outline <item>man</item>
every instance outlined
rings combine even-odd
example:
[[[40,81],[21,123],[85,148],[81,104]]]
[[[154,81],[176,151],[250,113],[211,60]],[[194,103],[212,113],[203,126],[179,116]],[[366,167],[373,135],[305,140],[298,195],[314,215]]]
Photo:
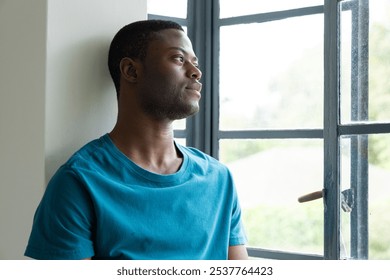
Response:
[[[152,20],[136,22],[123,27],[115,36],[110,46],[108,64],[116,88],[118,101],[118,120],[111,132],[87,144],[71,157],[54,175],[36,212],[33,227],[25,255],[37,259],[246,259],[245,236],[241,221],[241,213],[232,177],[226,167],[214,159],[195,149],[181,146],[174,141],[172,121],[194,115],[199,109],[199,101],[201,97],[201,72],[190,41],[180,25],[173,22]]]

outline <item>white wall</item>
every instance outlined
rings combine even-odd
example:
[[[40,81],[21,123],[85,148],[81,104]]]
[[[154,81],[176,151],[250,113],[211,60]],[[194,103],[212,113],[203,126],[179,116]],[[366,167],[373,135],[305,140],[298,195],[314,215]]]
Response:
[[[21,0],[0,0],[0,259],[22,259],[31,226],[33,215],[48,180],[56,169],[77,149],[90,140],[100,136],[111,129],[116,119],[116,95],[106,65],[108,46],[115,32],[124,25],[133,21],[146,18],[146,0],[37,0],[33,1]]]
[[[34,1],[1,0],[0,5],[0,259],[17,259],[21,257],[28,230],[31,225],[31,214],[35,209],[38,200],[44,187],[44,114],[45,76],[46,4],[44,0]]]

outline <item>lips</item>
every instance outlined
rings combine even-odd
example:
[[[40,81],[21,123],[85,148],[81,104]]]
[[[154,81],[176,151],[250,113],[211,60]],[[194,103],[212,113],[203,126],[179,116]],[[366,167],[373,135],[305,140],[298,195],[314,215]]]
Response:
[[[202,84],[200,83],[194,83],[192,84],[187,86],[186,89],[195,90],[199,92],[200,92],[202,88]]]

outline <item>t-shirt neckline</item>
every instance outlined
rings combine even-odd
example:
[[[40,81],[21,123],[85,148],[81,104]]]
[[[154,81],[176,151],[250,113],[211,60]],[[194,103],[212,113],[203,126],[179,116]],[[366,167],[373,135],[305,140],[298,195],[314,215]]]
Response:
[[[186,179],[187,170],[188,164],[188,156],[182,146],[175,141],[174,142],[175,146],[181,153],[183,157],[183,160],[181,165],[177,172],[170,174],[160,174],[149,171],[138,165],[134,162],[118,149],[110,137],[108,133],[101,137],[107,147],[109,152],[124,164],[125,168],[129,168],[137,174],[150,181],[153,181],[160,184],[163,183],[176,184]]]

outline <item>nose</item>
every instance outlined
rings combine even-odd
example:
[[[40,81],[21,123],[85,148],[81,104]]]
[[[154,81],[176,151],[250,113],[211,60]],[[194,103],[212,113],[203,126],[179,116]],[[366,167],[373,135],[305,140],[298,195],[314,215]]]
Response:
[[[196,66],[190,63],[190,68],[189,66],[188,74],[191,79],[194,79],[198,81],[201,79],[202,75],[202,73],[200,69]]]

